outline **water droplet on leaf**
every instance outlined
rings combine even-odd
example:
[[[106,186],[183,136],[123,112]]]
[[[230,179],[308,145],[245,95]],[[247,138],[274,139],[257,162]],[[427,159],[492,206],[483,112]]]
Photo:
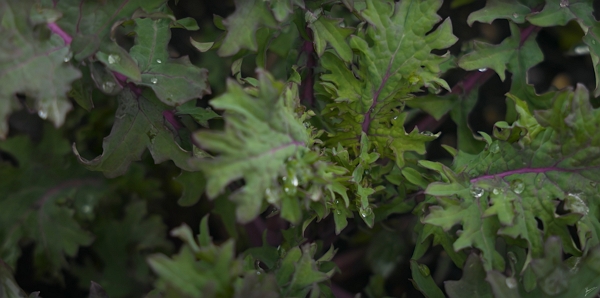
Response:
[[[337,198],[334,202],[336,205],[340,203],[340,202]]]
[[[424,277],[430,276],[430,272],[429,268],[425,265],[423,264],[419,264],[419,267],[418,265],[419,270]]]
[[[84,205],[82,208],[82,212],[87,214],[91,213],[92,209],[93,208],[89,205]]]
[[[41,108],[38,112],[38,116],[42,119],[47,119],[48,114],[45,110],[41,110]]]
[[[495,195],[499,195],[501,192],[502,191],[498,188],[494,188],[492,191],[493,194]]]
[[[477,187],[472,187],[471,190],[471,194],[476,198],[480,198],[482,197],[484,193],[484,189]]]
[[[257,275],[261,275],[261,272],[257,270],[256,273]]]
[[[513,18],[517,18],[520,16],[518,15],[520,14],[514,13],[512,14]]]
[[[293,176],[291,182],[294,187],[297,187],[299,183],[299,182],[296,176]]]
[[[479,72],[483,72],[487,71],[487,68],[479,68],[478,70]]]
[[[115,54],[110,54],[108,57],[108,63],[111,64],[115,64],[119,63],[121,58],[120,57],[119,55]]]
[[[268,187],[265,191],[265,194],[267,202],[271,204],[275,204],[277,202],[277,198],[276,197],[272,190],[269,188]]]
[[[490,149],[489,149],[491,153],[495,154],[499,152],[500,151],[500,147],[498,143],[496,142],[495,142],[490,145]]]
[[[518,179],[516,179],[510,182],[511,189],[512,189],[514,193],[519,194],[520,194],[524,191],[525,187],[525,185],[522,180]]]
[[[341,215],[342,214],[341,210],[337,209],[336,208],[335,212],[337,215]]]
[[[365,218],[371,215],[372,213],[372,209],[369,207],[365,207],[367,208],[361,208],[359,212],[361,216],[361,217]]]
[[[161,59],[157,59],[156,61],[159,65],[160,64],[162,63]]]
[[[150,81],[152,84],[156,84],[158,81],[158,79],[154,77],[150,79]]]
[[[73,53],[69,51],[65,56],[63,60],[65,63],[69,62],[72,58],[73,57]]]
[[[561,0],[560,2],[560,6],[561,8],[565,8],[569,6],[569,0]]]
[[[518,284],[515,278],[513,277],[508,277],[510,278],[506,278],[505,282],[507,287],[510,289],[516,289],[518,285]]]
[[[102,84],[102,88],[104,92],[109,93],[111,93],[116,85],[115,83],[111,81],[107,81]]]

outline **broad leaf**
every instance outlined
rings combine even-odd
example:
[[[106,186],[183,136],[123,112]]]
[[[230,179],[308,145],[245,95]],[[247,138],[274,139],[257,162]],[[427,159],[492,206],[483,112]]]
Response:
[[[136,19],[136,45],[131,48],[130,54],[137,62],[141,72],[141,82],[138,84],[149,87],[156,93],[156,95],[163,103],[174,106],[180,105],[192,99],[199,98],[211,93],[208,83],[208,70],[197,67],[190,62],[188,57],[183,57],[176,59],[171,59],[167,51],[167,47],[171,37],[171,33],[170,28],[171,20],[167,18],[162,18],[154,20],[149,18],[143,19]]]
[[[193,155],[180,147],[175,140],[173,132],[166,126],[166,122],[163,117],[163,112],[169,108],[159,101],[152,92],[147,91],[138,96],[130,88],[118,94],[119,107],[115,115],[115,122],[109,136],[103,140],[103,154],[91,160],[81,157],[73,143],[73,149],[79,160],[89,169],[95,171],[102,171],[108,177],[116,177],[126,172],[131,162],[140,160],[142,154],[147,148],[157,164],[171,159],[180,169],[191,170],[187,160]]]

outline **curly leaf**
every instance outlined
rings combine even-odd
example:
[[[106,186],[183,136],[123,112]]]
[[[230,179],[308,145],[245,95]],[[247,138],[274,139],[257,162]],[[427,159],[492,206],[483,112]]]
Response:
[[[320,63],[328,73],[321,75],[321,84],[335,102],[325,107],[326,115],[337,122],[335,135],[330,142],[350,146],[357,144],[362,132],[374,137],[377,148],[387,157],[395,158],[399,165],[403,164],[403,153],[408,150],[423,153],[425,141],[435,140],[435,136],[420,136],[416,130],[407,135],[402,126],[405,115],[398,115],[398,110],[409,97],[411,92],[419,91],[422,86],[434,87],[439,86],[450,89],[445,81],[437,77],[440,71],[439,66],[448,56],[437,56],[430,52],[435,49],[443,49],[452,45],[457,39],[452,33],[452,27],[448,18],[432,32],[427,34],[440,19],[436,12],[442,1],[430,0],[428,1],[403,1],[396,3],[389,1],[366,1],[366,8],[356,12],[369,24],[365,33],[350,37],[350,46],[358,55],[358,67],[349,69],[345,63],[333,54],[324,53]],[[376,41],[371,44],[368,40]]]
[[[542,240],[553,235],[560,237],[567,252],[576,255],[582,254],[575,246],[567,228],[568,225],[576,225],[581,248],[586,251],[600,243],[600,226],[595,213],[598,207],[598,185],[600,181],[597,172],[600,167],[600,152],[596,149],[600,141],[594,133],[600,125],[599,111],[592,108],[587,90],[580,84],[575,91],[557,92],[552,109],[531,114],[520,101],[518,110],[520,114],[519,121],[505,130],[522,130],[519,142],[499,141],[489,142],[487,150],[475,156],[457,155],[452,170],[442,167],[436,169],[449,182],[436,182],[429,185],[425,193],[438,197],[439,206],[433,206],[424,221],[447,229],[461,222],[463,230],[454,244],[456,250],[471,246],[482,249],[485,269],[503,268],[503,262],[494,248],[494,242],[497,234],[525,241],[531,257],[539,257],[542,253]],[[557,201],[563,201],[568,214],[558,216],[556,208]],[[536,220],[540,220],[544,227],[541,231]]]
[[[258,70],[258,99],[246,93],[240,85],[233,80],[228,80],[228,92],[210,102],[215,109],[224,109],[225,128],[224,132],[210,131],[200,131],[194,135],[196,142],[204,149],[217,154],[216,158],[195,162],[207,177],[206,192],[209,197],[213,198],[222,193],[227,185],[239,179],[244,179],[245,185],[236,191],[230,198],[237,204],[237,217],[240,222],[248,222],[259,214],[264,194],[277,183],[277,178],[285,168],[286,160],[300,151],[305,150],[309,137],[303,124],[297,120],[288,99],[291,95],[283,91],[283,85],[275,81],[264,71]]]

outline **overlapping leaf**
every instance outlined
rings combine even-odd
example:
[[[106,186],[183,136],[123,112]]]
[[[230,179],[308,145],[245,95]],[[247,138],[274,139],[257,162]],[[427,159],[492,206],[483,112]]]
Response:
[[[242,222],[247,222],[258,216],[263,200],[262,195],[271,187],[275,186],[277,177],[285,170],[285,163],[288,158],[305,149],[308,144],[309,136],[305,127],[296,117],[294,111],[295,96],[280,83],[273,80],[266,72],[258,70],[259,82],[256,97],[250,96],[236,81],[228,80],[228,92],[210,102],[214,108],[225,110],[226,125],[224,132],[208,131],[201,131],[195,134],[195,139],[202,148],[217,154],[216,159],[199,161],[198,165],[203,171],[207,179],[206,192],[211,199],[223,192],[227,185],[239,179],[244,179],[245,185],[239,189],[230,197],[237,205],[237,219]]]
[[[19,245],[22,241],[35,241],[34,262],[40,273],[45,273],[53,277],[60,277],[60,270],[67,265],[66,256],[73,257],[77,254],[79,246],[88,246],[93,240],[92,235],[83,229],[74,218],[76,210],[65,203],[80,197],[92,197],[97,196],[102,186],[102,181],[72,161],[68,144],[53,128],[45,127],[43,140],[35,146],[27,136],[14,137],[0,143],[0,149],[15,158],[18,167],[5,162],[0,164],[0,223],[0,258],[14,267],[21,252]]]
[[[356,12],[366,21],[368,26],[365,33],[350,37],[350,47],[359,54],[358,66],[350,70],[344,62],[331,53],[325,53],[320,61],[322,66],[327,72],[321,76],[322,83],[329,96],[337,102],[326,107],[326,116],[333,118],[336,123],[336,133],[330,142],[346,145],[357,144],[363,131],[375,142],[378,149],[384,156],[393,157],[399,165],[403,165],[403,152],[408,151],[425,152],[425,142],[435,139],[435,136],[419,135],[417,130],[408,135],[403,128],[404,116],[398,114],[398,110],[410,93],[418,90],[423,86],[434,87],[441,86],[448,89],[447,82],[437,77],[440,71],[439,65],[448,58],[432,54],[430,50],[447,48],[457,40],[452,34],[451,24],[448,19],[432,32],[427,34],[440,19],[436,12],[442,1],[431,0],[427,1],[402,1],[398,3],[390,1],[366,1],[366,8]]]
[[[176,59],[171,59],[167,51],[167,46],[170,39],[170,28],[171,20],[167,18],[162,18],[154,20],[149,18],[143,19],[136,19],[136,45],[131,48],[130,54],[137,62],[141,72],[141,85],[149,87],[155,91],[157,97],[164,103],[170,105],[180,105],[194,98],[200,98],[206,94],[210,94],[210,88],[208,84],[208,73],[206,69],[199,68],[192,64],[187,56]]]
[[[463,229],[453,247],[456,251],[473,245],[483,251],[483,259],[486,270],[504,267],[504,261],[495,249],[494,245],[497,234],[520,240],[529,250],[530,257],[540,257],[543,251],[542,240],[552,235],[559,236],[562,240],[565,251],[577,255],[581,254],[570,235],[567,226],[576,225],[581,247],[584,252],[600,243],[600,225],[597,218],[600,151],[598,147],[600,140],[595,133],[600,125],[599,111],[591,107],[587,90],[580,84],[575,91],[556,92],[552,109],[531,114],[524,103],[517,99],[519,119],[514,125],[498,132],[497,136],[505,140],[490,141],[487,150],[475,156],[459,154],[455,160],[452,170],[438,164],[421,162],[421,164],[440,173],[445,181],[432,183],[427,188],[426,193],[438,197],[439,206],[432,207],[424,222],[448,229],[460,223]],[[568,213],[561,216],[555,205],[562,201]],[[544,230],[539,230],[537,220],[541,221]],[[518,136],[516,140],[511,140],[514,133]]]
[[[44,119],[49,119],[57,127],[63,125],[67,112],[73,107],[67,98],[71,83],[81,76],[80,72],[71,65],[64,62],[69,52],[69,48],[59,36],[51,33],[45,25],[53,20],[43,19],[33,19],[33,4],[28,1],[11,1],[0,2],[0,34],[3,40],[0,46],[0,139],[4,139],[8,132],[8,116],[15,110],[19,109],[20,105],[17,98],[17,94],[33,99],[34,104],[30,108],[38,111],[39,116]]]
[[[126,172],[131,162],[139,160],[143,152],[148,148],[156,164],[170,159],[180,168],[186,170],[192,170],[187,161],[193,154],[181,148],[176,141],[174,133],[167,127],[162,112],[170,108],[159,101],[151,91],[147,90],[139,97],[129,88],[119,94],[119,107],[115,115],[115,122],[109,136],[104,139],[102,155],[90,160],[79,155],[74,144],[73,149],[79,160],[89,169],[95,171],[102,171],[108,177],[116,177]]]

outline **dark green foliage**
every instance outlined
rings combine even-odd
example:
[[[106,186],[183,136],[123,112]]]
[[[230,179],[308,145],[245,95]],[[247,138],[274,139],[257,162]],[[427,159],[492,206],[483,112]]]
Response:
[[[207,20],[185,10],[189,2],[101,0],[7,0],[0,4],[0,297],[27,297],[22,281],[73,287],[70,294],[87,289],[89,297],[350,297],[359,292],[364,297],[404,296],[449,297],[591,297],[600,291],[600,113],[596,108],[600,91],[600,23],[594,18],[592,0],[491,0],[487,1],[385,0],[302,1],[298,0],[236,0],[227,14],[226,1],[209,7],[224,12]],[[560,30],[575,30],[560,55],[585,55],[591,80],[539,95],[531,84],[532,69],[546,60],[543,39]],[[506,90],[506,114],[498,116],[486,131],[473,132],[472,115],[487,90],[481,84],[495,75]],[[463,23],[485,29],[504,25],[506,34],[500,38],[462,39]],[[30,298],[46,295],[28,288]],[[347,274],[361,277],[346,282]]]

